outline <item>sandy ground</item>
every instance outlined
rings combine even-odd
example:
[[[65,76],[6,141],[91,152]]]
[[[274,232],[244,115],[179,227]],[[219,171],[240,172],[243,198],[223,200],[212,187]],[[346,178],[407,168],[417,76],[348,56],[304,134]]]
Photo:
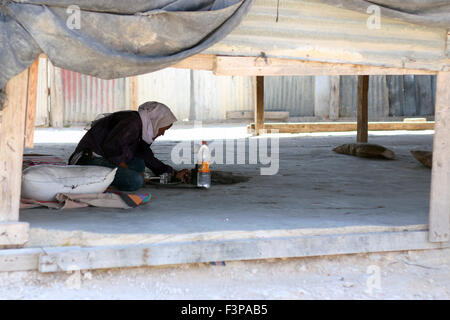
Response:
[[[66,273],[10,272],[0,273],[0,299],[207,299],[251,299],[384,299],[450,299],[450,248],[439,250],[413,251],[394,253],[378,253],[337,256],[226,262],[225,265],[197,264],[174,266],[87,271]]]
[[[157,267],[84,271],[67,273],[7,272],[0,273],[0,299],[450,299],[450,249],[436,250],[364,254],[318,257],[245,261],[226,261],[225,265],[197,264]],[[33,151],[40,152],[45,151],[45,144],[76,143],[84,132],[76,129],[55,130],[45,129],[36,131],[36,143],[42,145]],[[428,183],[428,173],[421,173],[424,169],[408,156],[409,142],[400,138],[392,146],[399,150],[401,160],[407,164],[407,171],[414,170],[421,176],[423,185]],[[226,134],[228,139],[246,138],[245,126],[236,126],[232,129],[219,126],[208,131],[208,139],[221,138]],[[205,138],[204,132],[175,130],[159,141],[163,144],[170,140],[197,139]],[[314,151],[312,155],[320,158],[322,151],[316,147],[330,147],[329,134],[307,134],[305,135],[286,135],[290,137],[320,137],[311,144],[319,151]],[[431,147],[431,132],[416,132],[415,135],[428,135],[418,139],[424,147]],[[387,133],[372,133],[372,142],[385,141]],[[350,142],[349,133],[333,134],[335,138],[341,136]],[[68,156],[66,148],[62,148],[59,155]],[[409,134],[404,132],[394,132],[392,136]],[[358,159],[350,157],[348,161],[358,163]],[[423,223],[419,215],[417,220],[410,223]],[[385,174],[381,169],[375,166],[380,174]],[[289,157],[279,156],[289,161]],[[309,175],[305,171],[304,180]],[[298,142],[302,148],[304,142]],[[420,190],[413,191],[420,194]]]

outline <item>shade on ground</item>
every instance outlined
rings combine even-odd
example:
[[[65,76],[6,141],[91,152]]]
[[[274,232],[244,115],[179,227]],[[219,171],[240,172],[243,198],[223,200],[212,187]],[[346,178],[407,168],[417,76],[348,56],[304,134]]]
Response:
[[[139,191],[152,193],[152,199],[148,204],[131,210],[91,208],[60,211],[39,208],[20,211],[20,220],[29,222],[31,228],[29,246],[126,244],[171,241],[281,237],[291,235],[311,235],[384,231],[423,230],[427,228],[431,171],[416,161],[409,152],[414,149],[431,150],[433,135],[420,133],[384,135],[380,133],[369,137],[370,142],[380,144],[396,152],[396,160],[388,161],[358,158],[334,153],[332,149],[337,145],[354,142],[355,134],[297,135],[283,135],[279,136],[279,169],[277,175],[260,175],[260,168],[269,166],[262,164],[248,164],[248,138],[236,136],[246,142],[246,164],[213,165],[213,170],[227,171],[252,177],[248,182],[231,185],[214,185],[208,190],[177,188],[145,188]],[[51,154],[67,158],[76,144],[52,144],[38,143],[32,152]],[[170,151],[177,141],[171,137],[155,142],[153,149],[160,159],[170,164]]]

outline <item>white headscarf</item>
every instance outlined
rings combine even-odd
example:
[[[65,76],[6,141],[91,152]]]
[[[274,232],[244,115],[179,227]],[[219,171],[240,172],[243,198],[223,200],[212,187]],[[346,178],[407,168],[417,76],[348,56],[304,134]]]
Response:
[[[151,101],[152,102],[147,102],[141,105],[138,110],[140,117],[142,121],[142,139],[149,144],[153,143],[153,139],[158,133],[159,129],[170,125],[174,123],[177,119],[173,114],[169,108],[165,105],[159,102]]]

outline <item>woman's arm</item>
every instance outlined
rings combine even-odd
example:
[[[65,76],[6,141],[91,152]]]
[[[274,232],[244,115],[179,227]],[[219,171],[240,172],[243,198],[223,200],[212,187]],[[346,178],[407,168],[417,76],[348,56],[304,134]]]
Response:
[[[161,161],[155,157],[153,152],[150,148],[150,145],[145,142],[142,139],[138,147],[138,151],[136,156],[141,157],[144,159],[146,166],[147,167],[156,175],[160,175],[164,173],[169,173],[172,175],[174,175],[176,171],[170,166],[165,164]]]

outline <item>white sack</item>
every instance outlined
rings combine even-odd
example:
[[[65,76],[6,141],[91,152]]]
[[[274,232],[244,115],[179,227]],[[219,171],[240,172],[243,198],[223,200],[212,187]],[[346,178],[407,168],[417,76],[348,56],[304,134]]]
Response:
[[[117,168],[114,169],[100,166],[83,166],[73,165],[67,166],[45,165],[38,165],[27,168],[23,172],[21,197],[23,198],[44,201],[54,201],[57,193],[70,193],[74,194],[87,193],[101,193],[105,191],[115,178]]]

